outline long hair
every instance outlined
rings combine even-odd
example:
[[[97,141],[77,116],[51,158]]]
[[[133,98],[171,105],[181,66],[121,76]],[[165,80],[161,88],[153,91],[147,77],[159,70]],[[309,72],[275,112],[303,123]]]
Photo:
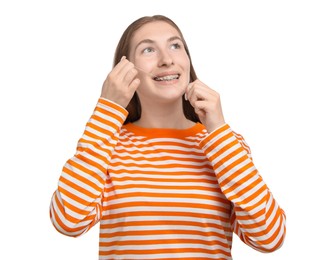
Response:
[[[158,21],[162,21],[167,23],[174,27],[178,32],[182,38],[185,50],[189,58],[190,62],[190,82],[194,82],[197,78],[192,62],[188,47],[185,41],[182,33],[178,26],[170,19],[168,17],[161,15],[155,15],[153,16],[148,16],[142,17],[131,23],[123,33],[118,43],[115,53],[113,63],[113,67],[118,64],[123,56],[129,57],[130,46],[131,40],[135,32],[144,25],[148,23]],[[135,92],[131,100],[126,108],[129,113],[124,124],[131,122],[137,121],[141,116],[141,106],[139,98],[137,92]],[[182,98],[183,102],[183,111],[186,118],[194,122],[200,122],[199,118],[189,101],[185,100],[184,94]]]

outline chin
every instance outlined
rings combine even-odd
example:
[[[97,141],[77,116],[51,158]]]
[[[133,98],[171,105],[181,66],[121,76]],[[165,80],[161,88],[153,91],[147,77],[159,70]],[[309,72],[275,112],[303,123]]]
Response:
[[[175,95],[168,95],[160,96],[157,98],[154,99],[156,100],[160,103],[167,103],[171,104],[179,102],[182,102],[182,95],[178,95],[179,94]]]

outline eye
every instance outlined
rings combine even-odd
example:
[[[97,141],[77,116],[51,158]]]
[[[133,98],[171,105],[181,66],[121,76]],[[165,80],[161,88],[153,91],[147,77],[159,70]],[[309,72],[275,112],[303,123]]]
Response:
[[[150,53],[154,52],[154,49],[150,47],[146,47],[148,48],[144,48],[142,51],[142,53]]]
[[[181,44],[179,43],[174,43],[172,44],[171,45],[171,49],[180,49],[181,48]]]

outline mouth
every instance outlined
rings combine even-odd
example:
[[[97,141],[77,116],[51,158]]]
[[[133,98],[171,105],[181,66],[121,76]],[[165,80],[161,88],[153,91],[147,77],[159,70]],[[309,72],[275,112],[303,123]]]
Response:
[[[180,78],[180,74],[171,74],[173,75],[157,76],[153,78],[156,81],[169,81],[176,80]]]

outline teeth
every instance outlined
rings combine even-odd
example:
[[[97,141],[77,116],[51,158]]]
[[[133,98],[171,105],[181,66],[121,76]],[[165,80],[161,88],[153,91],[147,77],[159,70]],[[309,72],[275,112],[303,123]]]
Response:
[[[167,75],[169,76],[159,77],[158,77],[153,78],[157,81],[169,81],[174,79],[178,79],[179,77],[179,75]]]

